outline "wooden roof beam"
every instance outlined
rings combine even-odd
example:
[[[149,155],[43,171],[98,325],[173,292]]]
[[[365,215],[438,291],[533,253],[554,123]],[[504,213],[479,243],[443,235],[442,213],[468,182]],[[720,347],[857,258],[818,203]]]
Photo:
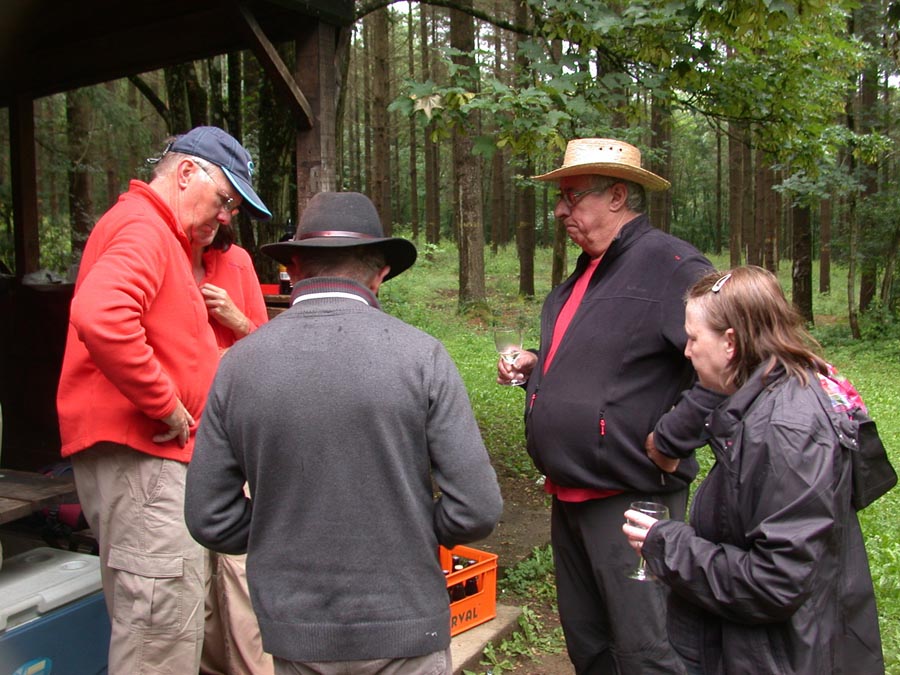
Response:
[[[252,12],[244,2],[237,2],[237,9],[242,21],[242,26],[246,33],[252,49],[266,73],[271,79],[276,89],[287,103],[301,129],[311,129],[314,125],[314,117],[311,106],[296,81],[291,71],[283,61],[272,42],[268,39]]]

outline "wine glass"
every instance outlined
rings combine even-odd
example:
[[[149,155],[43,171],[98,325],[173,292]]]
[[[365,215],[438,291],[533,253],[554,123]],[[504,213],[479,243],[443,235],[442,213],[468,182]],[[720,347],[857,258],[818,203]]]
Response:
[[[658,520],[664,520],[669,518],[669,511],[668,507],[660,503],[645,501],[639,501],[630,503],[630,509],[650,516]],[[640,581],[654,580],[656,578],[646,568],[646,564],[642,555],[638,567],[629,574],[628,578]],[[630,525],[641,529],[645,529],[639,524],[633,521],[629,521]]]
[[[521,330],[510,328],[499,328],[494,330],[494,339],[496,348],[503,360],[510,365],[514,365],[517,358],[522,350],[522,344],[523,338]],[[524,380],[513,379],[505,384],[512,386],[524,384]]]

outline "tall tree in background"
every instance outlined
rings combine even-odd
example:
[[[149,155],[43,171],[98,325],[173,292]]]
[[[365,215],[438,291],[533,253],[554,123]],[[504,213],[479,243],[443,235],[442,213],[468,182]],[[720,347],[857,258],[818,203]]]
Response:
[[[755,195],[754,232],[753,254],[757,264],[764,267],[774,273],[777,268],[776,254],[777,250],[777,214],[774,206],[775,202],[773,189],[774,185],[774,173],[767,154],[761,150],[757,150],[756,161]],[[750,258],[748,254],[748,263]]]
[[[743,178],[743,159],[744,145],[739,124],[730,123],[728,135],[728,218],[730,234],[729,248],[730,256],[730,267],[735,267],[740,265],[742,261],[743,235],[743,222],[744,218],[742,192],[745,188]]]
[[[759,244],[756,238],[756,231],[754,219],[755,210],[754,195],[754,154],[752,146],[752,138],[750,124],[744,123],[740,125],[741,153],[742,166],[741,171],[742,180],[741,203],[742,249],[744,259],[748,264],[761,265]]]
[[[94,223],[91,173],[87,164],[91,135],[91,117],[92,103],[89,90],[77,89],[66,93],[66,103],[68,171],[68,189],[72,247],[75,258],[79,260],[89,233]]]
[[[519,294],[525,297],[534,297],[535,293],[534,265],[536,241],[535,204],[536,200],[534,184],[529,182],[519,187],[516,192],[515,225],[515,233],[519,267]],[[517,78],[524,87],[533,84],[532,65],[523,44],[519,41],[516,46],[515,70]],[[529,30],[533,28],[527,0],[519,0],[516,4],[515,17],[517,24]],[[535,163],[530,157],[518,159],[516,166],[522,177],[527,178],[535,174]],[[565,263],[565,246],[563,246],[563,266]]]
[[[672,123],[671,110],[667,102],[666,91],[651,95],[651,148],[655,149],[648,163],[649,170],[670,180],[673,174],[672,169],[671,141]],[[671,232],[672,210],[672,194],[671,190],[649,192],[649,214],[654,225],[665,232]]]
[[[792,300],[797,309],[807,322],[812,323],[814,319],[812,301],[812,246],[811,211],[808,204],[798,204],[792,209],[793,215],[793,247],[792,256],[793,260],[792,271]]]
[[[484,302],[486,298],[484,260],[484,246],[485,242],[482,218],[482,174],[480,157],[474,155],[473,131],[477,132],[479,125],[479,114],[474,110],[467,115],[463,126],[453,136],[453,164],[457,190],[454,196],[459,257],[459,301],[461,308],[473,303]],[[453,51],[452,61],[456,67],[456,80],[467,96],[477,91],[477,72],[473,54],[475,47],[475,27],[472,15],[453,8],[450,13],[450,44]],[[472,0],[462,0],[461,7],[472,9]]]
[[[425,177],[425,220],[426,242],[437,245],[440,241],[440,163],[439,146],[435,140],[436,122],[430,118],[424,132],[424,141],[423,145]],[[422,73],[422,79],[428,81],[435,75],[433,63],[435,40],[436,9],[429,6],[420,6],[420,34]]]
[[[377,10],[365,20],[371,22],[371,28],[368,34],[372,39],[371,47],[367,42],[368,51],[372,60],[372,100],[371,109],[373,162],[371,180],[371,198],[381,218],[385,234],[391,235],[393,227],[393,212],[391,206],[391,160],[390,153],[392,145],[389,130],[388,105],[390,101],[390,70],[389,9]]]
[[[831,292],[831,249],[832,241],[831,237],[833,217],[833,201],[830,195],[821,200],[819,206],[819,293],[825,294]]]
[[[489,204],[490,216],[490,239],[492,252],[497,253],[499,246],[507,244],[509,240],[507,199],[509,195],[505,187],[505,181],[506,157],[503,148],[495,148],[491,159]],[[496,81],[502,81],[505,69],[502,33],[495,29],[492,35],[493,57],[493,75]],[[500,16],[503,6],[503,0],[494,0],[494,11],[496,15]]]
[[[244,70],[252,70],[259,83],[254,91],[259,93],[253,100],[252,112],[258,131],[255,138],[246,132],[243,139],[247,147],[252,148],[257,144],[251,141],[258,140],[258,157],[257,170],[254,176],[259,194],[274,215],[270,221],[257,221],[255,246],[278,241],[285,231],[287,219],[292,218],[296,202],[294,165],[296,142],[296,129],[294,119],[286,106],[272,104],[279,100],[274,84],[255,58],[249,59]],[[276,46],[284,63],[293,63],[295,59],[295,46],[293,41]],[[268,270],[269,278],[274,278],[275,266],[266,256],[257,254],[254,261],[259,270]]]
[[[878,104],[879,67],[874,58],[870,58],[863,70],[860,82],[859,101],[856,117],[859,133],[865,135],[871,134],[876,131],[878,124]],[[875,296],[877,281],[877,261],[867,247],[861,254],[860,265],[859,310],[865,313]],[[857,18],[857,27],[862,40],[874,48],[878,47],[877,20],[882,4],[879,0],[863,0],[856,12]],[[863,201],[872,198],[878,193],[878,162],[874,157],[860,165]]]
[[[413,240],[419,240],[419,196],[417,128],[416,121],[411,115],[408,122],[409,146],[410,222]],[[414,80],[416,71],[415,54],[415,27],[413,7],[410,3],[407,16],[407,60],[410,79]]]

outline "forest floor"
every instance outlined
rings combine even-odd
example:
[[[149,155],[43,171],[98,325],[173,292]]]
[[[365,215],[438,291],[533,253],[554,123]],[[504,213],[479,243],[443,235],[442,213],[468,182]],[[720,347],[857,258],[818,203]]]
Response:
[[[498,578],[502,578],[504,571],[514,566],[529,556],[536,547],[546,546],[550,541],[550,511],[549,502],[542,486],[532,480],[498,471],[498,477],[504,499],[504,511],[500,522],[490,537],[474,544],[476,548],[498,554]],[[503,675],[573,675],[574,670],[564,650],[560,653],[537,654],[534,658],[520,657],[516,660],[512,669],[503,668]],[[558,613],[549,604],[535,608],[548,632],[559,625]],[[498,602],[507,602],[501,597]]]

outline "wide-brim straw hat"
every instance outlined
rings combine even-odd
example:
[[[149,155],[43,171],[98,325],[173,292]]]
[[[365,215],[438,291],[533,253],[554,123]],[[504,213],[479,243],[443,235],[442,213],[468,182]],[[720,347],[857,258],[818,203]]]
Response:
[[[641,151],[636,147],[621,140],[597,138],[585,138],[568,141],[562,167],[545,174],[533,176],[534,179],[544,181],[557,181],[567,176],[584,175],[598,175],[614,177],[637,183],[652,191],[666,190],[671,186],[669,181],[641,167]]]
[[[384,236],[382,225],[375,206],[367,196],[356,192],[319,192],[311,198],[301,216],[293,240],[263,245],[259,249],[283,265],[289,265],[297,248],[345,247],[378,245],[384,253],[386,263],[391,268],[384,281],[393,278],[413,265],[417,257],[417,249],[413,243],[403,238]]]

